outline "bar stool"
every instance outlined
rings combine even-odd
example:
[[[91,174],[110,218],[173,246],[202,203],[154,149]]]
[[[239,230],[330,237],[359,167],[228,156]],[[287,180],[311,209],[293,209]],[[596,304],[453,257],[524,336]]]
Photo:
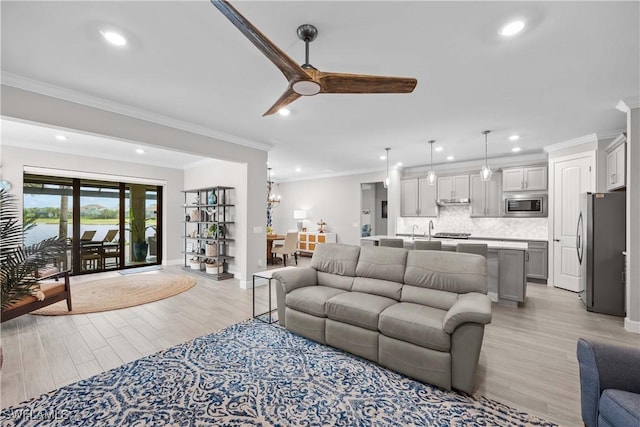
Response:
[[[402,248],[404,247],[404,240],[400,238],[382,238],[380,239],[379,240],[379,246]]]
[[[479,244],[463,243],[459,243],[457,246],[456,251],[459,252],[469,253],[481,255],[487,258],[487,254],[488,248],[487,244]]]
[[[442,242],[440,241],[431,241],[419,240],[414,242],[414,249],[417,250],[441,250]]]

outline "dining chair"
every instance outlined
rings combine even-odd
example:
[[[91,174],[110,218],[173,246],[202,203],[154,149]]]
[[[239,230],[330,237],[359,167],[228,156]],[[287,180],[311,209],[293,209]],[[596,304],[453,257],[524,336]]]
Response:
[[[414,249],[417,250],[441,250],[442,245],[442,241],[434,241],[418,240],[414,242]]]
[[[475,243],[477,244],[465,243],[459,243],[457,246],[456,251],[459,252],[469,253],[481,255],[487,258],[487,254],[488,248],[487,244],[481,244]]]
[[[404,247],[404,240],[400,238],[382,238],[380,239],[379,240],[379,246],[402,248]]]
[[[96,230],[85,230],[80,238],[81,241],[92,241],[93,238],[96,233]]]
[[[108,230],[103,240],[103,242],[113,242],[119,231],[118,229],[111,229],[109,230]]]
[[[286,268],[287,256],[293,254],[295,258],[296,266],[298,263],[297,252],[298,232],[296,231],[294,232],[287,232],[284,242],[283,246],[274,247],[272,251],[272,255],[274,256],[278,254],[282,255],[284,265]]]

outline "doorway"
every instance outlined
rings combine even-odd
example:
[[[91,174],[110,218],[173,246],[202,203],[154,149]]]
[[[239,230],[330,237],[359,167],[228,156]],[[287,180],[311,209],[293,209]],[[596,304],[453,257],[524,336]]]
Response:
[[[387,189],[382,182],[374,182],[370,183],[361,183],[361,204],[360,223],[361,237],[367,237],[377,235],[387,235],[388,230],[387,217]]]
[[[67,239],[67,254],[61,261],[61,268],[70,269],[73,275],[123,269],[133,267],[158,264],[162,262],[161,239],[162,186],[62,177],[24,174],[23,216],[24,224],[31,223],[25,235],[25,244],[33,244],[48,238],[59,237]]]

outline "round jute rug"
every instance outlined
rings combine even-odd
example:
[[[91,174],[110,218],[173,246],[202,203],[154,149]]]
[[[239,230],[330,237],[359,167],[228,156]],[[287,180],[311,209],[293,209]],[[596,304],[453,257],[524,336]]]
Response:
[[[71,284],[72,311],[67,310],[66,301],[59,302],[32,312],[30,314],[45,315],[58,315],[81,314],[113,310],[139,305],[167,298],[176,295],[193,287],[196,283],[196,279],[188,276],[160,274],[136,274],[124,276],[102,279]]]

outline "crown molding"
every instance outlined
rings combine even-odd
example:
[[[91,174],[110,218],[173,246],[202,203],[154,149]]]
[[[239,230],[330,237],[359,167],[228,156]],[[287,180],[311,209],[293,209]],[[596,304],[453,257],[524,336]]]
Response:
[[[2,84],[48,96],[54,97],[68,101],[150,122],[223,141],[264,151],[268,151],[274,147],[270,144],[251,140],[218,131],[199,125],[166,116],[94,96],[7,72],[2,72]]]
[[[625,98],[619,101],[617,105],[616,104],[616,109],[617,109],[623,112],[628,113],[630,110],[640,108],[640,96],[634,96],[636,97]]]
[[[525,165],[546,164],[548,160],[547,153],[532,154],[494,158],[489,158],[487,164],[493,168],[502,169],[512,167],[517,167]],[[443,163],[432,166],[435,172],[444,172],[448,174],[472,172],[477,169],[478,173],[481,166],[485,163],[484,158],[470,161]],[[404,168],[402,177],[409,177],[424,176],[430,167],[429,165],[422,165]]]
[[[385,169],[375,168],[371,168],[369,169],[364,169],[348,171],[327,173],[308,176],[296,178],[284,179],[278,181],[278,183],[294,182],[301,181],[313,180],[318,179],[326,179],[330,178],[346,176],[359,175],[370,173],[385,173]]]
[[[580,145],[588,143],[598,143],[598,135],[595,133],[584,135],[584,136],[561,142],[545,146],[543,148],[545,152],[549,153]]]
[[[612,139],[616,138],[621,135],[621,134],[626,132],[626,127],[625,129],[621,129],[608,131],[598,132],[597,135],[597,139],[599,140]]]

